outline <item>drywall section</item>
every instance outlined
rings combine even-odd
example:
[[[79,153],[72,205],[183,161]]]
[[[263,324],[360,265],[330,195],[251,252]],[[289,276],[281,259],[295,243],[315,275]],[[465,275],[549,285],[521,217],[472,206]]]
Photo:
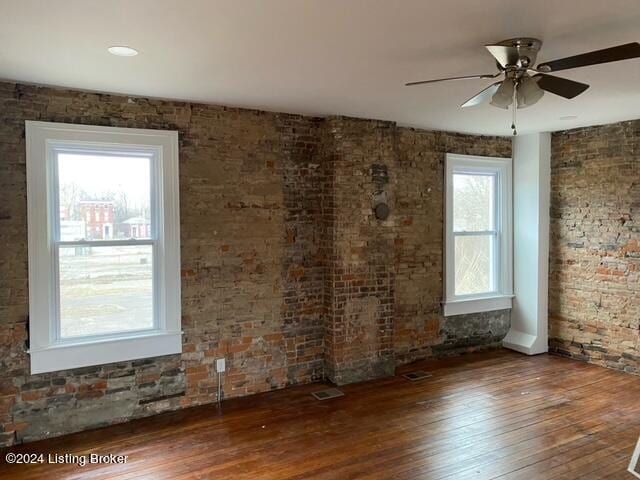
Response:
[[[506,347],[530,355],[545,353],[548,349],[548,262],[549,240],[549,196],[550,174],[550,133],[542,133],[516,136],[513,141],[514,207],[514,297],[511,319],[511,327],[502,343]]]

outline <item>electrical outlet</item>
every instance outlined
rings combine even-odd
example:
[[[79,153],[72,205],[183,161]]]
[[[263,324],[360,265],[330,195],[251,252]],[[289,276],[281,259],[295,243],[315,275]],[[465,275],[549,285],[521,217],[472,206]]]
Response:
[[[216,360],[216,372],[220,373],[225,372],[226,367],[225,362],[225,358],[220,358]]]

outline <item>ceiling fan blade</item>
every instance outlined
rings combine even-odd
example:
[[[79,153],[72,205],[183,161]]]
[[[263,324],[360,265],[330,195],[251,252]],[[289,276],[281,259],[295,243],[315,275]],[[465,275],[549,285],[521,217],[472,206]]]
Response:
[[[538,74],[533,77],[537,82],[539,87],[544,90],[568,99],[571,99],[579,95],[589,88],[589,85],[563,78],[545,74]]]
[[[547,62],[538,65],[537,70],[547,72],[553,72],[568,69],[600,64],[640,57],[640,43],[635,42],[590,52],[583,54]]]
[[[520,56],[517,48],[513,46],[497,45],[485,45],[485,47],[502,67],[504,68],[508,65],[515,65],[518,61]]]
[[[490,85],[474,96],[469,99],[460,106],[463,108],[471,107],[481,103],[487,100],[493,96],[502,82],[502,81]]]
[[[478,79],[489,78],[494,78],[498,76],[502,72],[499,72],[495,74],[472,75],[466,76],[452,77],[437,79],[421,81],[411,82],[405,84],[405,86],[409,86],[425,84],[433,83],[452,80],[473,79],[480,78]]]

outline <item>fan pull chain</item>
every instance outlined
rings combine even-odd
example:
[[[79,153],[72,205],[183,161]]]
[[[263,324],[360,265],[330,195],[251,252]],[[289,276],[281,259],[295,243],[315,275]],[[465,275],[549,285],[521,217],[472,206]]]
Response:
[[[517,100],[517,83],[514,82],[513,99],[512,106],[513,110],[512,117],[512,123],[511,128],[513,132],[514,137],[515,136],[517,135],[516,122]]]

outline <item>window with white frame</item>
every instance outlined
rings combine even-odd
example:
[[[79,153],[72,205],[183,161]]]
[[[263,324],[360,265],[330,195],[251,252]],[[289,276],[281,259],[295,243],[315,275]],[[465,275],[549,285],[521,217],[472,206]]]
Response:
[[[445,254],[446,258],[444,315],[453,315],[511,308],[512,298],[512,174],[511,159],[447,154],[446,159],[446,235]]]
[[[178,132],[76,125],[27,121],[26,126],[29,259],[29,307],[31,374],[177,353],[181,351],[178,170]],[[132,235],[130,224],[144,222],[151,226],[143,235]]]

